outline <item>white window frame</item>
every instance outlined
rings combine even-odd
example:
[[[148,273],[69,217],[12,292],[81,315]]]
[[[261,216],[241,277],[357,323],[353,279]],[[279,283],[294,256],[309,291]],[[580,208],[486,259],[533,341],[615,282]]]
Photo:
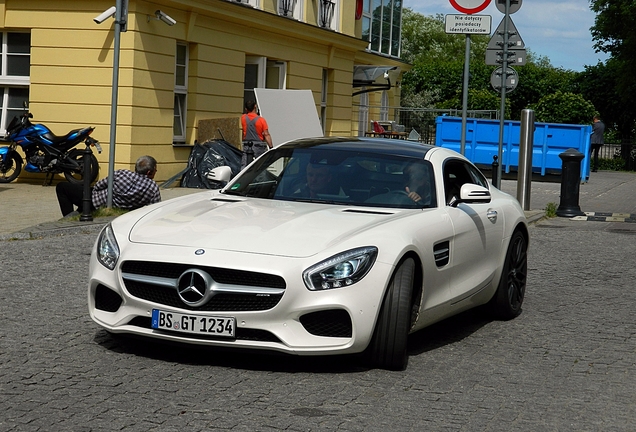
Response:
[[[369,125],[369,98],[368,91],[360,94],[359,106],[358,123],[358,136],[365,136],[367,129]],[[362,88],[364,91],[365,87]]]
[[[175,61],[175,74],[174,97],[174,106],[173,143],[186,143],[187,125],[187,103],[188,85],[189,63],[189,47],[187,43],[181,42],[176,42]],[[178,51],[180,47],[185,48],[185,64],[178,64]],[[177,79],[178,75],[177,71],[179,67],[184,67],[184,83],[177,83]],[[175,126],[179,121],[182,133],[177,133]]]
[[[379,119],[381,121],[386,122],[388,121],[389,107],[389,98],[387,90],[383,90],[381,94],[381,97]]]
[[[303,6],[304,2],[301,0],[277,0],[277,4],[278,14],[282,16],[286,16],[287,18],[291,18],[302,22],[303,14]],[[288,15],[284,15],[283,5],[285,1],[289,1],[291,4],[291,11]]]
[[[251,100],[257,101],[253,89],[256,88],[265,88],[266,67],[267,63],[267,57],[246,56],[245,61],[246,66],[249,65],[257,65],[257,74],[256,85],[253,87],[245,87],[245,81],[244,84],[244,102]]]
[[[392,8],[388,10],[391,15],[389,34],[390,34],[389,47],[385,48],[383,44],[382,35],[383,34],[382,27],[384,23],[384,18],[382,15],[387,11],[385,7],[388,4],[393,4],[393,0],[381,0],[381,4],[379,7],[381,8],[379,17],[374,17],[373,4],[373,0],[364,0],[363,17],[362,16],[364,30],[364,22],[368,22],[369,26],[369,44],[367,50],[379,53],[393,57],[399,58],[401,51],[401,42],[400,44],[402,26],[403,10],[403,3],[400,12],[400,19],[399,34],[397,35],[393,34],[393,20],[395,19]],[[379,33],[380,37],[377,49],[372,48],[372,42],[374,25],[380,25]],[[398,42],[398,54],[391,53],[392,45],[394,40]]]
[[[238,3],[241,3],[246,4],[255,8],[259,8],[260,6],[260,1],[258,0],[231,0],[229,1],[234,1]]]
[[[7,72],[9,60],[8,43],[8,39],[9,33],[26,33],[24,32],[0,32],[1,44],[1,48],[2,52],[0,53],[2,66],[0,70],[0,88],[4,90],[0,94],[0,99],[2,103],[0,110],[0,132],[4,135],[6,132],[6,127],[14,116],[15,112],[23,108],[20,106],[13,106],[9,107],[9,95],[10,89],[17,89],[15,88],[25,89],[29,94],[30,78],[30,74],[25,76],[13,75],[8,75]],[[31,54],[29,48],[29,53],[10,53],[11,56],[25,56],[30,58]],[[27,100],[28,103],[28,95]]]
[[[267,57],[251,56],[246,56],[245,61],[246,65],[257,65],[257,75],[256,84],[253,88],[245,87],[245,81],[244,84],[244,102],[250,99],[257,101],[253,89],[256,88],[261,88],[286,89],[287,62],[268,60]],[[275,69],[278,79],[272,79],[272,73]]]

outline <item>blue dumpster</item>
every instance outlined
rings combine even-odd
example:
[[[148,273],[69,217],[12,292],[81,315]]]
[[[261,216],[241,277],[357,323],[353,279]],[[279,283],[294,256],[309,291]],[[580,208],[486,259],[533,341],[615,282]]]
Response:
[[[584,158],[581,162],[581,179],[584,183],[590,175],[590,138],[592,131],[591,125],[581,125],[546,123],[535,122],[535,128],[533,139],[532,171],[543,176],[547,174],[560,174],[562,169],[562,161],[558,155],[571,148],[575,149],[583,154]],[[493,156],[498,156],[500,120],[467,118],[466,131],[465,156],[478,166],[488,168],[492,166]],[[504,125],[502,165],[502,172],[518,171],[520,131],[521,125],[519,121],[505,120]],[[462,119],[458,117],[440,116],[436,118],[436,145],[460,152],[461,148],[461,127]]]

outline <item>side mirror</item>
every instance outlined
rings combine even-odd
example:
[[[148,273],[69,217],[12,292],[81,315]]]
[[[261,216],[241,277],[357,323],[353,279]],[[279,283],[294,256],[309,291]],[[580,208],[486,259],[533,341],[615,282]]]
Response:
[[[208,172],[206,176],[208,180],[224,183],[228,183],[232,176],[232,172],[230,166],[222,166],[214,168],[209,172]]]
[[[491,194],[488,188],[470,183],[467,183],[461,186],[459,199],[454,200],[451,204],[452,206],[456,206],[460,203],[488,203],[492,200]]]

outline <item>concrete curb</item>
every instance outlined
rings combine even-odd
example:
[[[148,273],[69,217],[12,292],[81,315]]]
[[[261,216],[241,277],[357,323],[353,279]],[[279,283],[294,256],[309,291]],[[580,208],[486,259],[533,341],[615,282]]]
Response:
[[[104,217],[102,218],[97,218],[92,221],[67,221],[63,220],[41,224],[12,233],[0,234],[0,241],[22,240],[26,240],[50,237],[55,237],[68,235],[97,233],[108,223],[115,217]]]

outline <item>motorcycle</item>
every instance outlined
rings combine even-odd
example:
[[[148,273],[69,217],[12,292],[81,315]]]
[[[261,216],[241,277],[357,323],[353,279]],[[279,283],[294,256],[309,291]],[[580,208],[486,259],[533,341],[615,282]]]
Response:
[[[8,126],[5,141],[11,142],[9,146],[0,147],[0,183],[9,183],[16,179],[21,172],[23,165],[27,172],[38,173],[46,173],[45,184],[51,184],[54,174],[63,174],[69,182],[81,184],[87,171],[91,182],[95,181],[98,175],[99,163],[91,150],[89,167],[86,171],[84,164],[84,150],[75,148],[79,144],[83,142],[89,148],[94,147],[101,153],[101,147],[98,141],[89,136],[95,128],[91,127],[75,129],[63,136],[56,136],[49,128],[42,124],[34,124],[30,121],[33,117],[24,103],[25,112],[18,116],[14,117]],[[26,166],[20,154],[16,150],[19,144],[26,155]]]

